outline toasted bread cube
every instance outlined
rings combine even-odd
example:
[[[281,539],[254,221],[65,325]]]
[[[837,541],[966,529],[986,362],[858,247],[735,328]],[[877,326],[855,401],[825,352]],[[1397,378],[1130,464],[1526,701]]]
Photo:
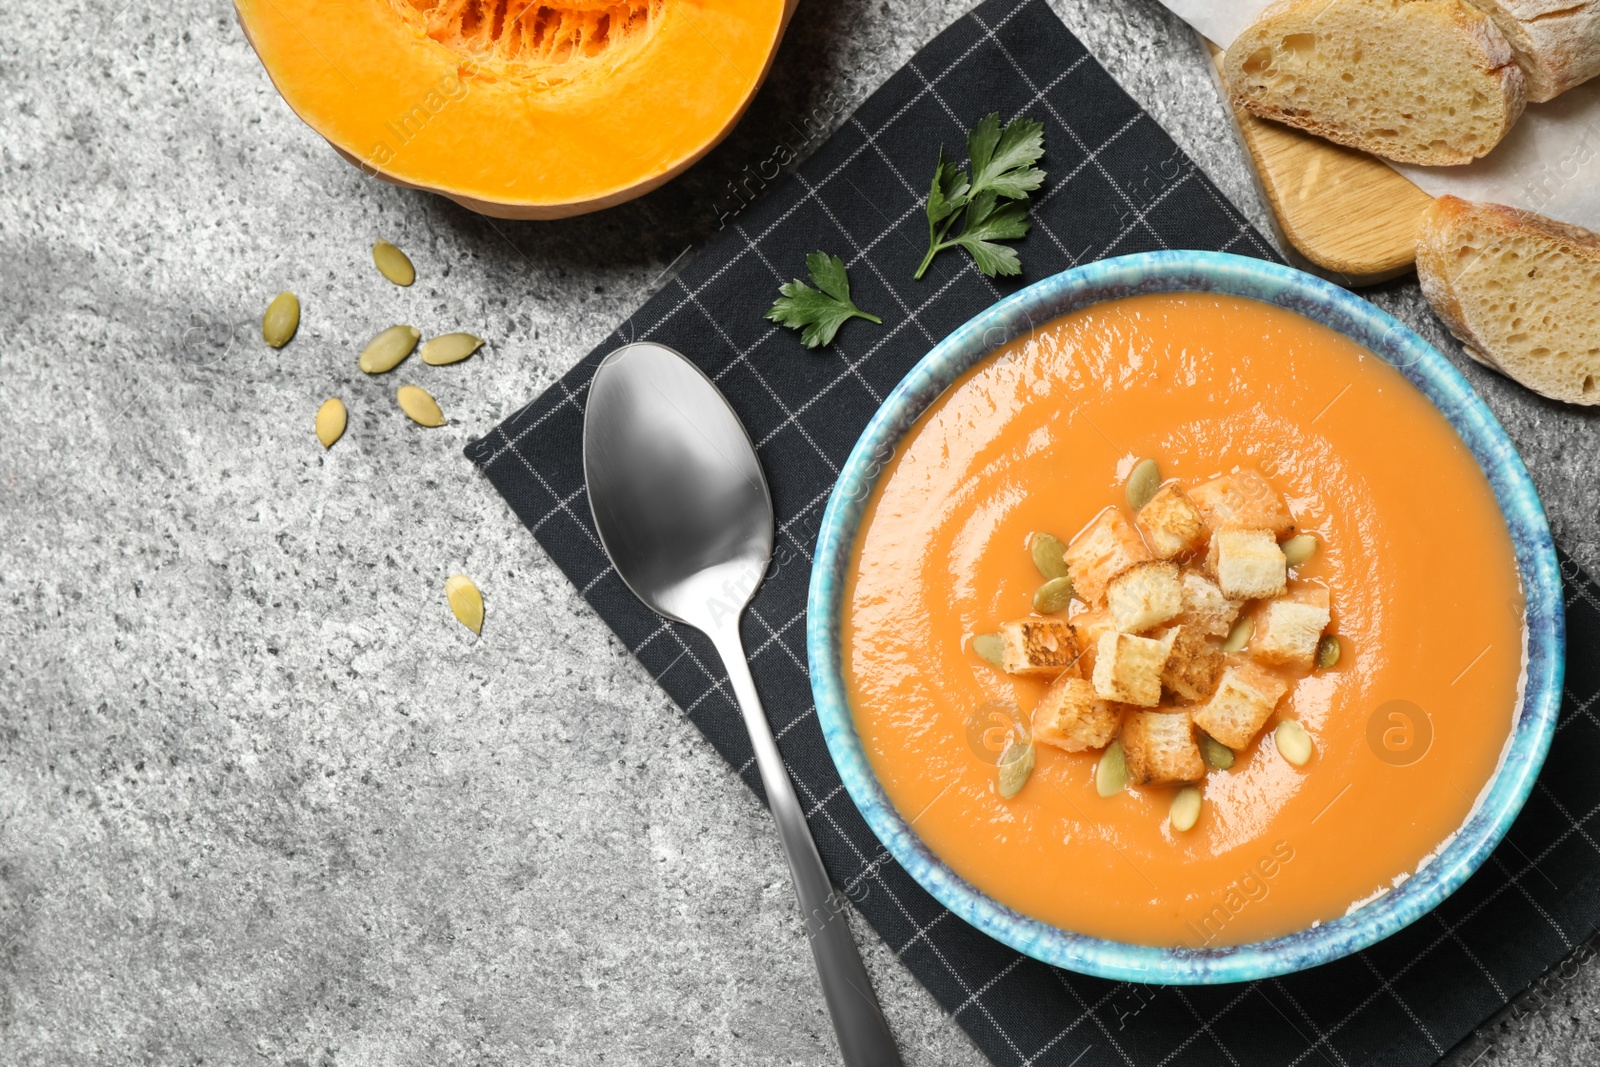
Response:
[[[1157,558],[1170,559],[1196,552],[1205,545],[1210,532],[1203,516],[1178,483],[1167,483],[1136,514],[1136,523],[1144,533],[1147,544]]]
[[[1161,692],[1161,673],[1170,652],[1168,642],[1116,632],[1103,633],[1097,646],[1092,679],[1096,693],[1104,699],[1151,708],[1159,704]]]
[[[1088,678],[1092,676],[1099,639],[1104,633],[1115,632],[1115,627],[1111,620],[1109,611],[1104,608],[1081,612],[1071,617],[1069,624],[1080,652],[1079,665],[1081,676]]]
[[[1288,683],[1270,672],[1251,663],[1227,667],[1209,701],[1193,713],[1194,722],[1209,735],[1231,749],[1239,750],[1247,746],[1270,716],[1288,689]]]
[[[1189,491],[1189,497],[1213,532],[1228,529],[1267,529],[1280,536],[1293,530],[1295,524],[1281,496],[1258,470],[1247,468],[1212,480]]]
[[[1012,674],[1054,677],[1066,671],[1076,671],[1078,649],[1067,623],[1063,620],[1051,618],[1030,618],[1004,623],[999,632],[1005,644],[1002,661],[1004,670]]]
[[[1218,643],[1195,627],[1179,625],[1161,636],[1170,643],[1171,649],[1162,672],[1162,683],[1170,691],[1188,701],[1198,702],[1208,699],[1215,690],[1225,661]]]
[[[1207,567],[1214,576],[1224,595],[1232,599],[1270,598],[1283,595],[1287,579],[1287,560],[1271,531],[1260,529],[1248,530],[1220,530],[1213,534],[1207,558]]]
[[[1299,583],[1285,596],[1269,601],[1262,610],[1250,641],[1250,655],[1263,663],[1287,665],[1308,670],[1313,666],[1320,638],[1331,620],[1328,589],[1321,586]]]
[[[1113,625],[1120,632],[1138,634],[1167,622],[1180,613],[1183,606],[1183,592],[1177,563],[1163,561],[1148,561],[1133,565],[1111,580],[1107,587],[1107,605]]]
[[[1129,779],[1132,784],[1197,781],[1205,776],[1206,768],[1194,734],[1193,722],[1185,711],[1137,711],[1128,716],[1120,732]]]
[[[1104,597],[1107,585],[1116,576],[1134,564],[1151,558],[1136,528],[1117,507],[1107,507],[1081,532],[1073,539],[1063,556],[1073,582],[1075,595],[1086,603],[1096,604]]]
[[[1103,748],[1115,738],[1120,724],[1120,712],[1114,705],[1099,698],[1090,682],[1081,678],[1063,675],[1053,682],[1032,713],[1032,735],[1034,739],[1074,752]]]
[[[1218,585],[1197,571],[1185,570],[1182,577],[1184,607],[1178,621],[1187,627],[1215,636],[1224,637],[1229,633],[1240,611],[1241,601],[1227,599]]]

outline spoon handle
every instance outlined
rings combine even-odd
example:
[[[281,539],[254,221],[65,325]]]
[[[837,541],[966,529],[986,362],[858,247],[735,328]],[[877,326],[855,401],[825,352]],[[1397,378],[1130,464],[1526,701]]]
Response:
[[[748,730],[765,792],[792,875],[824,994],[846,1067],[900,1067],[902,1062],[887,1022],[882,1013],[844,915],[846,897],[834,889],[813,840],[804,813],[778,749],[749,670],[736,621],[709,634],[722,658]]]

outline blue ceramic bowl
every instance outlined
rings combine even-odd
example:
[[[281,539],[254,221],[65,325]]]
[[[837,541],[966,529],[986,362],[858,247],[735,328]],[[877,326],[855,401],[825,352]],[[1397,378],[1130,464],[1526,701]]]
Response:
[[[1101,977],[1149,983],[1202,984],[1255,980],[1320,965],[1365,948],[1426,915],[1477,870],[1504,835],[1529,795],[1554,733],[1562,686],[1566,637],[1558,567],[1544,512],[1525,468],[1500,424],[1455,368],[1421,337],[1374,305],[1312,275],[1259,260],[1199,251],[1169,251],[1126,256],[1090,264],[1043,280],[987,309],[936,346],[899,384],[869,424],[846,462],[823,517],[808,599],[807,646],[818,718],[843,782],[874,833],[911,876],[949,910],[995,939],[1046,963]],[[916,836],[879,786],[856,732],[842,677],[840,623],[844,577],[862,512],[882,466],[873,457],[889,454],[920,415],[959,375],[1002,345],[1063,314],[1109,299],[1168,291],[1203,291],[1252,298],[1297,312],[1352,338],[1396,367],[1440,409],[1476,457],[1491,485],[1509,526],[1526,595],[1528,639],[1525,684],[1511,739],[1494,778],[1460,831],[1424,870],[1357,912],[1299,932],[1263,942],[1213,949],[1167,949],[1110,941],[1051,926],[999,904],[958,876]]]

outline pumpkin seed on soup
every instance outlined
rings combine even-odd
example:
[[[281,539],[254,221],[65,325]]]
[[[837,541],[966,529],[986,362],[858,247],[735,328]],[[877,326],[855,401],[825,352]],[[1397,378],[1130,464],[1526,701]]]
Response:
[[[1313,742],[1301,724],[1293,720],[1285,720],[1279,724],[1274,733],[1274,739],[1278,750],[1285,760],[1297,767],[1306,765],[1313,752]]]
[[[282,348],[291,340],[297,331],[300,319],[300,307],[298,299],[292,292],[285,291],[278,294],[271,302],[263,315],[262,332],[265,343],[274,348]]]
[[[1034,564],[1044,578],[1050,580],[1067,577],[1069,572],[1064,560],[1067,545],[1058,538],[1048,533],[1034,533],[1029,542],[1029,550]]]
[[[420,337],[420,331],[410,325],[397,325],[385,329],[371,339],[360,355],[358,362],[360,369],[369,374],[386,373],[403,361],[415,348]]]
[[[1235,752],[1209,735],[1202,733],[1200,746],[1203,758],[1207,765],[1215,769],[1224,770],[1230,769],[1235,763]]]
[[[1127,767],[1123,748],[1119,742],[1113,742],[1105,751],[1097,764],[1095,774],[1095,782],[1097,793],[1102,797],[1110,797],[1124,789],[1128,780]]]
[[[1318,547],[1318,540],[1313,534],[1299,534],[1288,539],[1280,546],[1286,558],[1288,566],[1295,567],[1299,566],[1311,559]]]
[[[423,362],[429,365],[448,365],[464,360],[473,354],[484,344],[483,340],[468,333],[458,332],[439,336],[431,339],[422,345],[420,355]]]
[[[1074,586],[1070,577],[1060,577],[1046,582],[1037,589],[1033,597],[1032,605],[1035,612],[1046,615],[1056,614],[1069,608]]]
[[[1012,742],[1004,751],[997,766],[998,784],[998,791],[1003,798],[1010,799],[1020,792],[1034,769],[1036,758],[1032,744]]]
[[[415,268],[405,253],[389,242],[380,239],[373,245],[372,254],[375,265],[381,274],[388,280],[402,287],[409,286],[415,281]]]
[[[991,633],[976,634],[972,641],[972,648],[980,657],[998,669],[1003,669],[1005,644],[1004,640],[999,634]]]
[[[1221,648],[1222,652],[1228,653],[1241,651],[1246,646],[1253,632],[1254,622],[1251,617],[1242,617],[1235,622]]]
[[[457,573],[447,579],[445,587],[448,602],[457,620],[475,633],[480,635],[484,616],[484,607],[481,594],[473,582],[464,575]]]
[[[1335,635],[1324,635],[1319,642],[1316,658],[1317,666],[1322,669],[1327,669],[1337,665],[1342,652],[1341,640]]]
[[[1194,827],[1201,813],[1203,802],[1202,793],[1197,786],[1190,785],[1181,789],[1174,798],[1169,811],[1169,822],[1173,829],[1179,832],[1186,832]]]
[[[1142,508],[1157,492],[1161,483],[1159,467],[1154,459],[1144,458],[1134,465],[1128,476],[1125,488],[1127,501],[1130,507],[1136,511]]]
[[[426,427],[436,427],[444,425],[445,421],[442,411],[437,402],[428,392],[414,385],[407,384],[398,388],[396,395],[397,401],[403,412],[415,422]]]
[[[339,398],[330,398],[321,405],[315,417],[315,433],[325,449],[330,448],[345,432],[347,425],[347,409]]]

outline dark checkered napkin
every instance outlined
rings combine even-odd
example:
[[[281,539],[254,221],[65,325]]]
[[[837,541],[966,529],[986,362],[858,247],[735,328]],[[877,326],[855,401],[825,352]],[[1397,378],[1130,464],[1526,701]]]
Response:
[[[1274,253],[1169,138],[1107,75],[1040,0],[989,0],[941,34],[869,99],[795,175],[774,185],[670,283],[550,390],[467,450],[557,564],[749,786],[760,791],[748,741],[714,651],[698,633],[660,620],[633,597],[610,568],[592,526],[578,457],[585,392],[599,358],[622,342],[654,338],[690,356],[718,383],[751,432],[770,480],[779,524],[778,564],[754,600],[743,627],[757,683],[827,866],[877,932],[996,1064],[1428,1065],[1579,944],[1600,918],[1600,777],[1591,772],[1600,762],[1600,588],[1567,561],[1570,659],[1560,739],[1525,813],[1482,871],[1432,915],[1366,952],[1311,972],[1250,985],[1162,989],[1101,981],[1044,966],[978,933],[938,905],[881,849],[844,791],[817,726],[806,669],[804,630],[810,556],[823,506],[847,452],[887,393],[935,342],[998,298],[1033,280],[1105,256],[1164,248],[1211,249],[1270,258]],[[1033,232],[1018,245],[1026,271],[1020,280],[987,280],[957,251],[941,256],[921,283],[910,280],[928,242],[922,200],[941,141],[959,159],[967,129],[990,111],[1044,122],[1049,182],[1035,200]],[[883,316],[884,326],[849,321],[824,356],[805,352],[796,335],[762,319],[780,283],[803,273],[804,255],[821,247],[846,259],[857,303]]]

